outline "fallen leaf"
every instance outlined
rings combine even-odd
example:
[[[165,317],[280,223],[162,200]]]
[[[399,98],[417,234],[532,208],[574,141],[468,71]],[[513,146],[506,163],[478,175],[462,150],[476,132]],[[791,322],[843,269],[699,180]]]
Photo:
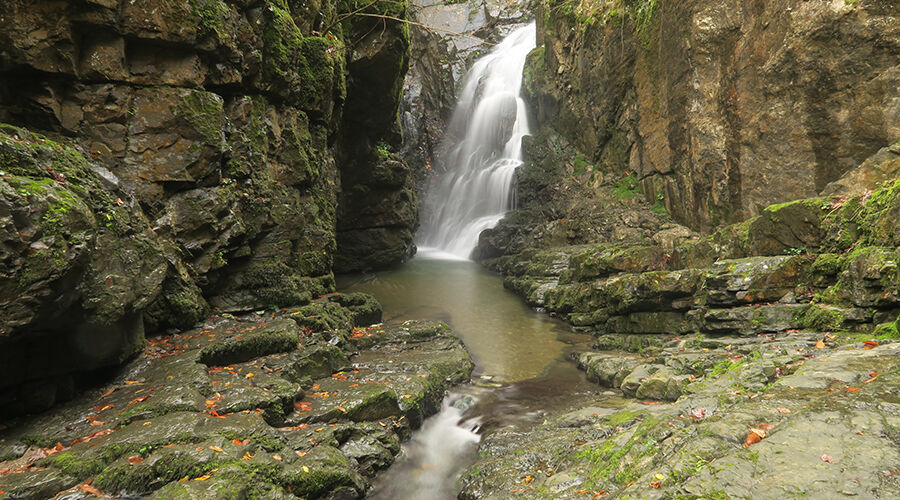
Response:
[[[96,488],[91,486],[86,482],[87,483],[79,484],[78,488],[88,493],[98,496],[104,496],[101,491]]]
[[[242,457],[242,460],[247,461],[251,460],[253,458],[253,454],[252,456],[248,450]]]
[[[413,396],[409,394],[405,394],[403,395],[402,396],[402,397],[408,399],[412,397]]]
[[[127,460],[130,465],[135,465],[140,463],[144,461],[144,458],[143,458],[139,456],[129,456]]]
[[[142,384],[142,382],[138,381],[131,380],[127,380],[123,382],[127,385],[135,385]]]
[[[873,376],[869,376],[871,377],[863,382],[865,383],[870,383],[876,380],[877,380],[878,376],[877,374]]]
[[[780,413],[784,414],[788,414],[792,412],[787,408],[779,407],[776,410]]]
[[[166,448],[171,448],[175,446],[175,443],[169,443],[171,444],[164,445],[160,448],[168,449]]]
[[[816,348],[819,349],[823,349],[825,346],[824,342],[820,340],[815,345]]]
[[[863,348],[867,350],[872,349],[879,346],[879,344],[877,341],[865,340],[867,341],[863,341],[864,346]]]
[[[277,461],[282,461],[283,459],[280,455],[276,454],[272,455],[272,458]]]
[[[705,410],[701,408],[697,408],[693,410],[692,409],[690,416],[691,418],[696,419],[702,419],[706,417],[707,416]]]
[[[245,376],[245,378],[250,379],[254,377],[255,376],[254,373],[250,372],[248,372]]]
[[[93,407],[93,410],[99,412],[105,411],[105,410],[113,408],[115,406],[112,404],[109,404],[105,405],[100,405]]]
[[[755,428],[750,430],[746,437],[744,446],[745,448],[750,446],[761,441],[766,435],[765,431]]]
[[[860,388],[858,387],[848,387],[846,390],[846,392],[855,392],[860,390]]]
[[[649,485],[650,487],[656,489],[660,488],[661,484],[661,481],[653,481],[649,483]]]
[[[194,478],[193,481],[204,481],[209,479],[210,477],[210,475],[209,474],[205,474],[205,475]]]
[[[821,459],[825,462],[832,464],[835,463],[834,459],[828,455],[827,454],[823,454],[821,457]]]
[[[101,398],[107,397],[117,390],[118,389],[114,387],[108,389],[101,394]]]
[[[302,470],[307,473],[310,471],[309,467],[304,465],[303,467],[302,465]]]
[[[308,454],[305,452],[297,451],[295,452],[297,456],[302,457],[306,456]]]
[[[769,431],[773,429],[775,425],[768,423],[759,423],[758,428],[763,430],[765,431]]]
[[[648,401],[642,401],[643,404],[650,405],[659,405],[662,403],[659,401],[652,401],[646,400]]]
[[[221,447],[217,446],[209,446],[209,450],[210,449],[216,452],[222,452],[224,451]]]

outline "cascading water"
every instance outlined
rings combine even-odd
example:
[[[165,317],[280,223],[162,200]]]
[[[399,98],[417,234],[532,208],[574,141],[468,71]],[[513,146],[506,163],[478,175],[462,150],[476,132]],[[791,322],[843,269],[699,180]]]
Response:
[[[524,102],[519,96],[525,59],[529,51],[535,47],[535,24],[530,24],[514,31],[490,52],[475,63],[464,80],[460,98],[444,140],[462,140],[449,146],[443,160],[444,171],[429,191],[424,204],[426,219],[419,234],[419,247],[437,249],[467,259],[478,242],[479,233],[494,226],[513,205],[511,189],[515,170],[521,163],[521,140],[529,131]]]

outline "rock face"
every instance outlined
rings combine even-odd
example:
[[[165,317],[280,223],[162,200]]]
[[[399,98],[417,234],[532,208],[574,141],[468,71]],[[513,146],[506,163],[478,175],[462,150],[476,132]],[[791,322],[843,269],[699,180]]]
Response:
[[[329,1],[312,4],[279,0],[243,0],[35,2],[17,0],[5,4],[0,20],[0,121],[16,125],[0,129],[0,187],[3,191],[4,284],[0,293],[2,355],[16,362],[3,362],[0,397],[3,408],[35,410],[72,391],[72,373],[116,364],[138,350],[145,331],[191,327],[213,307],[230,312],[302,304],[333,289],[334,260],[340,234],[352,226],[342,214],[360,210],[363,228],[389,228],[402,236],[353,239],[354,250],[372,256],[364,267],[382,267],[407,258],[418,212],[407,166],[396,159],[380,160],[376,141],[395,143],[399,93],[408,60],[408,35],[402,22],[347,14],[362,5]],[[405,3],[375,2],[363,11],[404,19]],[[36,401],[20,404],[10,388],[16,384]],[[38,392],[21,384],[52,377]]]
[[[610,498],[774,498],[790,495],[828,498],[836,495],[881,498],[895,498],[900,492],[895,470],[900,462],[896,434],[900,421],[895,413],[900,343],[883,343],[877,347],[817,333],[796,333],[785,335],[713,338],[692,336],[660,342],[640,353],[588,352],[578,358],[589,379],[639,398],[625,402],[610,393],[588,396],[568,405],[546,408],[538,422],[527,426],[506,425],[483,438],[477,459],[462,477],[459,498],[468,499],[502,497],[512,490],[524,498],[574,499],[592,495]]]
[[[357,326],[381,320],[381,307],[370,296],[354,294],[325,296],[308,305],[273,314],[252,314],[241,317],[213,316],[194,330],[155,338],[114,380],[38,417],[11,420],[0,434],[0,489],[11,498],[50,498],[62,491],[65,497],[83,490],[115,496],[214,498],[362,498],[376,472],[388,467],[400,452],[400,445],[425,418],[438,410],[447,386],[467,381],[474,365],[459,340],[445,324],[409,321],[401,324]]]
[[[763,206],[815,195],[876,152],[900,139],[900,24],[894,1],[827,2],[786,1],[750,3],[727,0],[711,2],[567,2],[548,0],[538,4],[538,47],[529,57],[525,86],[539,121],[548,124],[584,154],[586,163],[605,173],[637,175],[649,201],[659,199],[676,219],[699,231],[757,215]]]

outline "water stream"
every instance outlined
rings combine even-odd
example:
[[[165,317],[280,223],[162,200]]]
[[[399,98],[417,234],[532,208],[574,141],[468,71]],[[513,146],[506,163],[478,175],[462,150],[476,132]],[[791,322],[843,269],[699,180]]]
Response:
[[[543,419],[545,408],[557,406],[563,400],[588,397],[597,393],[597,386],[588,383],[566,356],[568,352],[589,342],[590,336],[574,333],[565,323],[529,309],[521,299],[503,288],[501,279],[472,261],[448,258],[448,254],[425,251],[399,269],[372,274],[338,277],[338,289],[347,292],[362,291],[373,295],[384,305],[384,321],[398,321],[415,318],[446,321],[460,336],[476,363],[473,384],[456,389],[448,397],[441,412],[428,420],[403,449],[405,455],[378,479],[370,498],[389,500],[456,499],[456,477],[473,460],[481,432],[502,426],[531,425]]]
[[[525,57],[535,45],[534,23],[516,30],[475,63],[463,82],[461,97],[448,130],[445,161],[423,204],[424,222],[419,235],[420,253],[415,259],[397,270],[367,275],[339,277],[338,288],[345,292],[360,291],[374,295],[384,306],[385,321],[421,318],[447,322],[461,338],[475,361],[474,383],[457,389],[447,397],[439,414],[429,419],[403,448],[403,455],[376,483],[369,497],[386,500],[427,500],[456,498],[458,476],[474,459],[481,432],[502,426],[533,425],[545,416],[544,409],[597,392],[565,357],[574,346],[587,344],[589,337],[572,333],[568,325],[531,310],[517,297],[503,288],[501,279],[468,259],[482,230],[493,227],[514,204],[511,194],[514,171],[521,163],[521,140],[529,131],[524,103],[519,96]]]

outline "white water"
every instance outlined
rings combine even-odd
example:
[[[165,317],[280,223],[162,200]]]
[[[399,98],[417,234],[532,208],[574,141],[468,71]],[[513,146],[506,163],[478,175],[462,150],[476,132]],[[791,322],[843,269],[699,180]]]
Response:
[[[456,498],[456,480],[467,462],[462,458],[472,454],[480,440],[480,436],[477,432],[479,423],[477,419],[464,420],[464,413],[474,401],[471,396],[464,396],[456,400],[456,404],[450,404],[451,397],[444,400],[442,411],[428,419],[420,430],[415,433],[411,442],[403,446],[403,458],[381,477],[369,497],[373,500],[436,500]]]
[[[419,246],[437,249],[461,258],[468,258],[477,244],[479,235],[483,230],[493,227],[514,204],[511,190],[515,169],[522,164],[521,137],[530,134],[524,102],[519,96],[525,59],[529,51],[535,47],[535,24],[531,24],[514,31],[490,52],[475,63],[463,81],[461,96],[444,140],[460,142],[444,145],[447,149],[442,166],[445,170],[434,181],[424,203],[425,220],[419,234]]]

